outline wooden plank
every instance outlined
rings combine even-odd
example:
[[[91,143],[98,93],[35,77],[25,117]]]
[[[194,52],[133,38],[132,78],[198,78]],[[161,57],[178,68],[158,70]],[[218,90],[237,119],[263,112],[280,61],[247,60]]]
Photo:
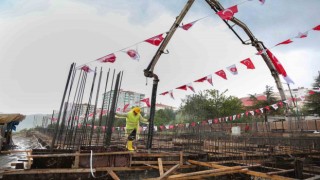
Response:
[[[215,173],[225,172],[228,171],[233,173],[237,170],[240,170],[245,168],[246,167],[236,166],[235,167],[231,167],[216,169],[200,171],[188,173],[181,174],[169,176],[168,179],[184,178],[192,176],[203,175]]]
[[[151,164],[149,165],[154,164],[158,164],[158,161],[132,161],[131,164]],[[181,162],[179,161],[164,161],[161,163],[166,164],[178,164]]]
[[[79,156],[80,152],[78,151],[77,150],[76,154],[73,166],[71,167],[74,168],[79,168],[80,157]]]
[[[107,171],[111,177],[115,180],[120,180],[120,178],[113,172],[115,171],[110,170],[112,169],[107,168]]]
[[[53,174],[70,173],[89,173],[91,172],[90,169],[68,169],[62,168],[64,169],[32,169],[17,171],[6,171],[2,173],[7,175],[11,174]],[[93,172],[96,172],[95,168],[94,170],[93,168]]]
[[[0,154],[5,154],[16,153],[25,152],[29,152],[33,150],[10,150],[8,151],[0,151]]]
[[[270,175],[285,173],[294,171],[294,169],[288,169],[290,170],[285,170],[279,171],[269,172],[265,174]]]
[[[70,153],[66,154],[67,153],[63,154],[50,154],[34,155],[30,155],[26,157],[39,158],[56,157],[71,157],[76,156],[78,155],[75,153]],[[132,154],[136,152],[127,151],[123,151],[121,152],[110,152],[98,153],[94,153],[93,156],[97,156],[112,155],[119,155]],[[92,154],[88,153],[82,153],[77,156],[90,156]]]
[[[180,165],[183,165],[183,151],[180,151]]]
[[[150,153],[152,154],[146,153],[136,153],[132,154],[132,157],[171,157],[178,156],[176,157],[180,156],[180,154],[174,153]]]
[[[253,176],[265,178],[277,180],[290,180],[293,178],[282,177],[284,176],[272,175],[268,175],[265,173],[264,173],[253,171],[252,171],[249,170],[244,173],[252,176]],[[217,164],[215,164],[219,162],[208,162],[210,163],[196,161],[192,160],[188,160],[191,164],[200,165],[208,167],[216,168],[220,169],[218,168],[225,168],[228,166],[225,166]],[[255,165],[258,166],[260,165]]]
[[[162,175],[157,179],[161,180],[166,178],[180,167],[180,164],[178,164],[174,166],[163,174],[164,175]]]
[[[159,173],[161,177],[164,173],[163,167],[162,160],[163,159],[159,158],[158,159]]]
[[[187,180],[196,179],[196,180],[208,178],[213,177],[223,176],[224,175],[238,173],[243,173],[247,171],[248,170],[242,169],[241,170],[229,171],[217,173],[215,173],[204,175],[200,175],[187,177],[179,178],[175,178],[178,180]]]

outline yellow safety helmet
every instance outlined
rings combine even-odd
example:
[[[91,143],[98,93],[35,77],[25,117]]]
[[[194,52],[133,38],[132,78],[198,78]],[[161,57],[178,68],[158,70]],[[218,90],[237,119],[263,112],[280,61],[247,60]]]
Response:
[[[135,107],[134,109],[133,107],[133,111],[138,114],[140,114],[141,110],[139,107]]]

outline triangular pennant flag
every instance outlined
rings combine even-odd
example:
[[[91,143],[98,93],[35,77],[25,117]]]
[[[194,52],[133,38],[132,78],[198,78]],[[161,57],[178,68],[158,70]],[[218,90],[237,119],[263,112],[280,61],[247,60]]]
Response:
[[[265,3],[265,0],[259,0],[262,5]]]
[[[216,72],[214,73],[221,77],[227,80],[227,78],[225,72],[222,70]]]
[[[221,122],[221,118],[218,118],[219,122]]]
[[[187,123],[185,124],[187,128],[189,127],[189,123]]]
[[[299,32],[297,36],[295,37],[298,38],[306,38],[308,36],[308,32],[304,32],[304,33]]]
[[[288,104],[288,100],[284,100],[283,102],[287,104]]]
[[[225,117],[225,120],[228,121],[228,117]]]
[[[186,92],[187,89],[187,85],[183,85],[183,86],[178,87],[175,89],[185,90]]]
[[[215,118],[214,121],[215,124],[219,123],[219,119],[217,118]]]
[[[208,75],[207,77],[207,81],[213,86],[212,75]]]
[[[158,127],[156,126],[154,126],[154,131],[157,131],[158,129]]]
[[[283,107],[283,102],[279,101],[281,102],[278,102],[278,105],[280,105],[280,107]],[[295,100],[295,99],[294,98],[294,100]]]
[[[244,113],[241,113],[241,117],[245,116],[244,115]]]
[[[111,62],[109,63],[114,63],[116,61],[116,57],[114,53],[110,54],[109,54],[98,59],[96,59],[102,63]]]
[[[252,116],[254,116],[254,111],[249,111]]]
[[[195,91],[193,87],[192,83],[188,83],[187,86],[187,87],[195,93]]]
[[[187,31],[188,30],[195,24],[198,20],[191,22],[187,24],[186,24],[183,25],[183,23],[181,27],[180,25],[181,28]]]
[[[123,112],[125,112],[129,105],[130,104],[125,104],[123,108]]]
[[[164,34],[160,34],[158,35],[153,37],[146,40],[144,41],[147,42],[153,45],[158,46],[160,45],[164,38],[161,36]]]
[[[320,31],[320,25],[319,25],[315,27],[314,26],[313,30]]]
[[[164,95],[169,94],[169,91],[167,91],[162,93],[159,95]]]
[[[237,119],[236,118],[236,115],[233,115],[233,120]]]
[[[126,52],[128,56],[134,60],[140,61],[138,60],[140,60],[140,56],[138,52],[138,51],[131,49],[129,50],[126,51]]]
[[[199,79],[194,81],[195,82],[205,82],[203,81],[207,80],[207,76],[206,76],[204,77],[203,77]]]
[[[147,107],[151,107],[150,103],[149,98],[144,98],[146,99],[142,99],[141,102],[145,102],[147,106]]]
[[[213,124],[212,123],[212,119],[209,119],[208,122],[209,125]]]
[[[168,129],[169,129],[169,125],[165,125],[165,128]]]
[[[278,105],[276,104],[272,104],[274,105],[270,105],[276,110],[278,109]]]
[[[173,90],[170,90],[169,93],[171,98],[174,99],[173,92]]]
[[[266,50],[267,54],[271,60],[272,63],[276,69],[279,74],[281,74],[288,84],[292,83],[293,85],[294,83],[291,79],[287,74],[284,68],[280,62],[271,52],[272,51],[267,50],[267,52]]]
[[[224,20],[231,20],[233,18],[234,14],[238,12],[238,8],[236,4],[235,6],[230,7],[226,9],[220,11],[215,14],[217,14]]]
[[[287,39],[289,40],[286,40],[282,42],[275,45],[275,46],[282,45],[289,44],[293,42],[291,39]]]
[[[238,114],[237,117],[239,120],[241,118],[241,114]]]
[[[262,108],[260,108],[260,112],[263,113],[264,111],[264,109]]]
[[[269,106],[265,106],[265,109],[269,111],[270,109],[270,107]]]
[[[226,68],[234,75],[237,75],[238,73],[238,71],[235,64],[232,65]]]
[[[248,59],[245,59],[239,62],[243,64],[248,68],[246,69],[255,69],[255,67],[250,58],[246,58]]]
[[[93,70],[88,66],[86,65],[82,66],[81,68],[79,68],[85,72],[89,73],[95,71]]]
[[[196,125],[196,122],[192,122],[191,125],[193,127],[197,126]]]

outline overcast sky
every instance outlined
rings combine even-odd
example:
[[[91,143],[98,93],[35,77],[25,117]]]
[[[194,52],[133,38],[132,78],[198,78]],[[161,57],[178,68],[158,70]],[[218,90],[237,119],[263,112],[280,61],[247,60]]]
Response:
[[[81,65],[169,30],[169,29],[187,1],[183,0],[75,0],[0,0],[0,7],[0,113],[21,113],[25,114],[42,113],[51,113],[53,109],[59,109],[69,68],[72,62]],[[214,88],[223,91],[228,88],[228,95],[241,97],[256,93],[262,93],[267,85],[273,86],[276,92],[275,83],[266,65],[260,56],[255,56],[256,50],[251,45],[244,46],[203,0],[196,0],[183,21],[187,23],[211,14],[211,16],[198,22],[188,31],[178,29],[167,47],[170,53],[162,55],[154,70],[160,79],[158,90],[158,94],[188,83],[215,72],[233,64],[237,66],[239,73],[236,77],[227,71],[228,81],[213,74],[213,87],[207,83],[192,83],[197,91]],[[303,32],[320,24],[320,0],[266,0],[265,4],[261,5],[258,0],[253,0],[239,5],[239,11],[235,16],[247,24],[256,37],[265,43],[266,47],[271,47],[280,42],[296,36],[298,32]],[[271,50],[281,62],[289,75],[295,83],[291,88],[304,87],[311,87],[315,77],[320,69],[320,32],[310,31],[307,38],[301,39],[294,39],[292,44],[275,47]],[[117,59],[114,64],[107,63],[103,64],[96,62],[89,64],[91,68],[103,66],[105,72],[109,68],[124,71],[122,89],[145,93],[147,98],[151,96],[152,79],[148,79],[148,85],[142,71],[147,67],[157,48],[147,43],[140,43],[137,48],[141,56],[140,62],[131,60],[125,53],[116,53]],[[175,101],[168,96],[158,96],[158,102],[178,107],[182,99],[192,91],[174,90]],[[247,57],[251,58],[256,68],[255,70],[248,70],[239,62]],[[220,0],[221,4],[226,8],[241,2],[240,0]],[[236,28],[244,40],[248,39],[239,28]],[[89,77],[93,76],[92,72]]]

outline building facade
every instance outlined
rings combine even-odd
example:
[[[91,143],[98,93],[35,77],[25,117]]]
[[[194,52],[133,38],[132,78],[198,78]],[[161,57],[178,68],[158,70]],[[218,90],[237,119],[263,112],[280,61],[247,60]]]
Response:
[[[138,106],[140,107],[144,105],[144,104],[145,103],[140,101],[145,98],[145,94],[135,92],[131,91],[127,91],[120,89],[119,93],[118,98],[116,109],[122,111],[124,106],[129,103],[129,107],[125,110],[127,111],[131,109],[130,108],[134,106]],[[107,91],[103,96],[104,109],[108,109],[111,104],[114,92],[115,91]]]

